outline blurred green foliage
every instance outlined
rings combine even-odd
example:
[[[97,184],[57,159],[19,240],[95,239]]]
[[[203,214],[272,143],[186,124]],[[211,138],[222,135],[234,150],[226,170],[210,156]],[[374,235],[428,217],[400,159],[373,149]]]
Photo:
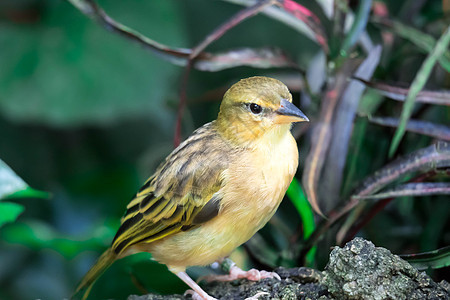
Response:
[[[172,149],[178,96],[183,68],[175,66],[129,40],[109,32],[82,14],[67,2],[56,0],[8,0],[0,2],[0,158],[8,167],[0,166],[0,173],[4,170],[24,184],[6,199],[0,199],[0,224],[15,221],[0,227],[0,299],[62,299],[72,293],[78,281],[112,240],[127,203],[138,188]],[[222,94],[230,84],[242,78],[254,75],[274,76],[286,82],[293,92],[294,99],[314,122],[319,120],[324,85],[319,76],[330,78],[348,58],[365,58],[363,47],[349,38],[344,58],[338,55],[345,33],[337,31],[343,23],[336,18],[328,19],[322,5],[329,5],[328,1],[298,1],[316,13],[330,39],[331,53],[336,57],[321,63],[317,58],[321,50],[315,42],[291,28],[264,15],[259,15],[232,29],[206,49],[215,52],[238,48],[272,46],[284,50],[308,76],[301,85],[299,71],[285,68],[263,70],[241,67],[211,73],[192,70],[188,87],[188,106],[182,122],[184,138],[197,127],[215,118]],[[359,234],[396,253],[413,253],[432,250],[450,244],[448,195],[418,198],[408,197],[394,200],[371,218],[364,218],[374,209],[372,203],[358,206],[347,225],[357,228]],[[192,48],[215,28],[242,8],[223,1],[196,0],[104,1],[98,3],[115,19],[161,43],[175,47]],[[302,264],[301,250],[303,243],[316,227],[311,221],[311,211],[299,186],[294,185],[290,192],[271,222],[233,258],[245,266],[270,267],[278,265],[293,266]],[[347,199],[362,180],[389,162],[387,155],[394,130],[371,123],[366,115],[401,115],[402,103],[388,100],[373,88],[363,94],[353,123],[341,193],[334,198]],[[411,83],[426,56],[434,47],[421,45],[421,39],[409,38],[398,25],[389,28],[372,18],[374,8],[361,12],[363,26],[373,42],[383,44],[382,58],[373,78],[397,84]],[[120,300],[132,293],[142,293],[144,289],[161,293],[183,292],[187,287],[146,253],[119,260],[100,279],[93,289],[92,299],[101,299],[113,295]],[[385,4],[389,18],[414,28],[436,41],[443,31],[445,19],[441,1],[432,0],[415,7],[412,2],[376,1],[371,6]],[[449,106],[420,104],[413,107],[413,117],[445,124],[450,118]],[[323,269],[331,246],[335,245],[338,228],[332,227],[317,245],[317,256],[307,256],[308,263]],[[431,137],[407,132],[396,154],[403,155],[434,143]],[[293,128],[294,135],[300,136],[300,164],[297,178],[300,179],[313,134],[300,125]],[[438,65],[428,79],[426,89],[449,89],[449,75]],[[447,170],[432,177],[437,181],[449,182]],[[342,11],[358,11],[354,2],[337,1],[347,5]],[[448,268],[433,274],[437,280],[448,276]],[[339,204],[323,201],[323,207],[331,208]],[[193,273],[202,274],[206,270],[196,269]],[[365,220],[366,225],[358,227],[358,223]],[[345,220],[337,224],[345,226]]]

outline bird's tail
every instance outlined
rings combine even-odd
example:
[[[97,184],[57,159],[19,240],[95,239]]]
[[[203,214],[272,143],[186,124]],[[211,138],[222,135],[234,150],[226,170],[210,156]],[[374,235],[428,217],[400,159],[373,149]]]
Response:
[[[107,249],[99,258],[93,267],[88,271],[79,284],[71,298],[71,299],[83,290],[86,289],[82,298],[83,300],[87,299],[88,296],[93,285],[99,276],[116,260],[117,256],[111,248]]]

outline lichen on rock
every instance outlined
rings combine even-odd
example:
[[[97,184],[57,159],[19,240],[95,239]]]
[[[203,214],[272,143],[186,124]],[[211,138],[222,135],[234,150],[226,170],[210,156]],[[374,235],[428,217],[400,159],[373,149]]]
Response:
[[[342,248],[337,247],[331,252],[329,262],[324,272],[323,283],[328,287],[328,291],[335,297],[339,299],[372,299],[376,300],[380,299],[448,299],[448,292],[438,284],[434,283],[432,279],[424,273],[421,273],[397,255],[393,255],[390,251],[384,248],[374,246],[374,244],[361,238],[356,238],[348,243]]]

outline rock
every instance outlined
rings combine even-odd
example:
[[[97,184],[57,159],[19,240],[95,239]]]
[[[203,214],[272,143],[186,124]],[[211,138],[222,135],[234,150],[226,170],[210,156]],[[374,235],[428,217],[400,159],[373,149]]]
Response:
[[[348,243],[342,248],[337,247],[331,252],[329,262],[324,273],[323,284],[327,286],[330,294],[339,299],[412,299],[449,299],[449,294],[442,284],[437,284],[427,275],[416,270],[408,263],[386,249],[374,246],[374,244],[361,238],[356,238]]]
[[[304,267],[290,269],[278,268],[274,271],[279,274],[282,280],[266,279],[256,282],[241,280],[230,282],[216,282],[204,284],[203,288],[212,296],[222,300],[243,299],[253,296],[258,293],[266,292],[266,295],[261,295],[258,299],[280,299],[284,300],[305,299],[318,299],[322,300],[333,299],[413,299],[449,299],[450,285],[445,281],[436,284],[429,276],[416,270],[408,263],[384,248],[376,247],[370,242],[360,238],[356,238],[341,248],[337,247],[331,252],[329,262],[324,272]],[[152,300],[191,299],[191,296],[173,295],[165,296],[151,294],[143,296],[131,295],[127,300]]]

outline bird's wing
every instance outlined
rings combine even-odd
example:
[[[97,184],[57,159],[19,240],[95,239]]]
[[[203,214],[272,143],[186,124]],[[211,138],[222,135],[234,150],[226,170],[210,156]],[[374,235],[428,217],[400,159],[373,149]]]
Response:
[[[229,146],[221,138],[214,129],[211,122],[200,128],[168,156],[155,173],[143,186],[128,206],[120,227],[112,243],[112,248],[118,254],[130,246],[139,243],[149,243],[181,231],[185,231],[209,220],[218,214],[220,207],[223,172],[227,169],[230,151]]]

